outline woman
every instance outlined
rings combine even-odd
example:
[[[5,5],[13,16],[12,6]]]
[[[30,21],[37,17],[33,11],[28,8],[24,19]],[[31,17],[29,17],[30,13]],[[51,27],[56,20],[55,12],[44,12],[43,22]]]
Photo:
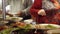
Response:
[[[39,23],[44,23],[55,24],[59,24],[60,20],[60,11],[59,13],[60,9],[60,0],[35,0],[35,1],[30,10],[31,15],[36,22]]]

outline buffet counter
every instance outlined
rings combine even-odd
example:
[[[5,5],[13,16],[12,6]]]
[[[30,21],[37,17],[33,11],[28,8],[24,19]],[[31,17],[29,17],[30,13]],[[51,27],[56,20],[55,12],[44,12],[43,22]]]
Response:
[[[22,22],[16,22],[18,23],[13,23],[9,25],[5,25],[0,27],[0,34],[13,34],[11,33],[18,34],[48,34],[49,30],[53,30],[59,29],[60,31],[60,26],[59,25],[47,24],[34,24],[36,25],[30,24],[26,24]],[[51,32],[52,31],[50,31],[50,32]],[[60,32],[59,31],[59,33],[60,33]]]
[[[49,32],[52,32],[55,30],[57,31],[55,32],[54,33],[58,32],[56,33],[60,34],[60,25],[52,24],[36,24],[34,21],[33,23],[31,19],[25,20],[22,19],[24,18],[16,17],[8,17],[10,18],[5,18],[7,19],[3,22],[6,24],[0,25],[0,34],[52,34]],[[7,22],[8,20],[8,24]],[[53,30],[53,31],[52,31],[52,30]]]

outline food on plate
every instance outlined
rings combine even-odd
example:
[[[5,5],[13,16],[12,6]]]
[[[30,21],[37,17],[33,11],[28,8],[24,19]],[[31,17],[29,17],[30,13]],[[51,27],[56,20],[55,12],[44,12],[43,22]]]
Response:
[[[16,21],[20,21],[24,18],[20,17],[11,17],[11,20]]]
[[[6,16],[6,20],[18,21],[20,21],[24,18],[20,17],[12,17]]]
[[[40,24],[36,24],[35,27],[37,29],[55,29],[60,28],[60,27],[48,24],[49,25],[42,24],[44,25]]]
[[[23,29],[31,29],[32,27],[32,25],[30,24],[26,24],[22,22],[18,22],[14,25],[18,25],[16,26]]]
[[[15,22],[17,23],[13,23],[12,26],[25,26],[26,24],[22,22]]]
[[[0,31],[0,34],[14,34],[10,32],[20,29],[18,28],[10,28],[8,29],[7,29]]]
[[[16,20],[20,19],[16,17],[12,17],[12,20],[15,20],[18,19]]]
[[[37,24],[36,26],[35,24],[35,28],[39,29],[40,27],[41,29],[41,26]]]
[[[26,24],[24,23],[17,23],[17,26],[24,27],[22,26],[26,26]]]
[[[8,26],[4,25],[5,26],[0,26],[0,32],[2,30],[10,28]]]
[[[57,27],[52,25],[48,25],[46,26],[45,27],[45,28],[50,29],[56,29]]]
[[[35,27],[37,29],[45,29],[45,26],[44,25],[36,24]]]

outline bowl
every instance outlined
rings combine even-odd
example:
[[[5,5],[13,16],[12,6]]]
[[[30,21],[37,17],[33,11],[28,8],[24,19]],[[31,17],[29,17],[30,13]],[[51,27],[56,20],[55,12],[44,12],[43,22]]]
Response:
[[[30,24],[34,21],[31,19],[26,19],[28,20],[24,20],[24,23],[29,24]]]
[[[11,20],[14,21],[19,22],[17,21],[22,21],[24,19],[21,17],[11,17]]]

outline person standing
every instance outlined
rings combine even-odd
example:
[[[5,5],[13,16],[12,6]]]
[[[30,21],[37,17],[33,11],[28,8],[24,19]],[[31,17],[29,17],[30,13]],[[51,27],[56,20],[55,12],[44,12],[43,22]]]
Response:
[[[11,9],[8,13],[10,14],[13,13],[11,14],[17,13],[15,14],[21,17],[23,17],[23,19],[27,19],[31,18],[29,10],[32,4],[32,0],[9,0],[9,3],[11,6],[10,5]]]
[[[52,24],[60,24],[60,0],[35,0],[35,1],[30,10],[30,12],[32,16],[33,18],[34,16],[34,20],[38,23],[37,24],[45,23]]]

